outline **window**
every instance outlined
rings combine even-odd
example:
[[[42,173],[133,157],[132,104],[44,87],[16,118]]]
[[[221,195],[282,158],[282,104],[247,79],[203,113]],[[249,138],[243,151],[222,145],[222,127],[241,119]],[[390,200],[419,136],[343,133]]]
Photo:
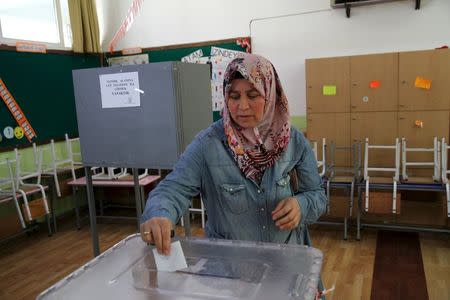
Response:
[[[11,44],[18,40],[32,41],[44,43],[57,48],[72,48],[72,39],[70,27],[70,20],[67,1],[71,0],[3,0],[0,9],[0,38],[4,43]]]

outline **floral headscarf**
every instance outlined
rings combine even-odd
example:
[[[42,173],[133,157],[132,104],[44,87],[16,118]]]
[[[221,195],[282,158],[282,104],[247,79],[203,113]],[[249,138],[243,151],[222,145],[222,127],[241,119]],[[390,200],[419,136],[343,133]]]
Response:
[[[251,54],[247,54],[242,57],[234,59],[230,62],[224,75],[224,91],[225,103],[223,114],[224,129],[231,152],[239,167],[246,177],[260,182],[265,169],[271,167],[280,156],[284,149],[288,146],[290,135],[290,126],[288,106],[288,102],[275,69],[271,63],[266,59],[260,56]],[[254,128],[242,128],[232,120],[228,107],[228,96],[232,82],[236,77],[245,79],[252,83],[259,93],[265,100],[265,105],[263,118],[260,124]]]

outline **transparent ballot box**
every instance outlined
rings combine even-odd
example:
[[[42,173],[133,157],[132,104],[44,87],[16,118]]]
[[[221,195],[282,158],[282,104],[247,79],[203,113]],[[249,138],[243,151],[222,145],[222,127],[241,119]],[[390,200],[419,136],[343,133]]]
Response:
[[[37,299],[259,299],[314,299],[317,289],[323,258],[321,251],[310,247],[295,245],[194,238],[179,238],[188,267],[175,272],[157,271],[151,246],[142,241],[138,233],[128,237],[40,294]]]

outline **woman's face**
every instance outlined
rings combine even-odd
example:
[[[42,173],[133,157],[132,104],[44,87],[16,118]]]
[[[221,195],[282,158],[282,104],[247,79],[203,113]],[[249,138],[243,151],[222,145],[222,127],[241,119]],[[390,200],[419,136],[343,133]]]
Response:
[[[227,103],[228,109],[233,120],[242,128],[253,128],[258,126],[261,122],[263,118],[265,105],[265,100],[252,84],[247,79],[234,79],[231,84],[231,87],[228,96]]]

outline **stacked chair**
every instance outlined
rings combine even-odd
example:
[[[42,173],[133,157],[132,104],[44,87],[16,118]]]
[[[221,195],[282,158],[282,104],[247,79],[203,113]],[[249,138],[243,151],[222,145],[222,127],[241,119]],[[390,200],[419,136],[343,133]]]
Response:
[[[334,142],[330,142],[330,161],[328,167],[328,176],[327,180],[330,192],[328,194],[329,197],[331,193],[330,189],[337,188],[342,188],[349,190],[348,209],[344,216],[344,239],[346,240],[348,236],[348,218],[353,216],[352,215],[354,200],[354,192],[357,184],[361,179],[361,142],[356,142],[350,147],[340,146],[336,146]],[[350,167],[346,167],[336,166],[336,152],[341,153],[349,153],[351,158],[352,164]]]

